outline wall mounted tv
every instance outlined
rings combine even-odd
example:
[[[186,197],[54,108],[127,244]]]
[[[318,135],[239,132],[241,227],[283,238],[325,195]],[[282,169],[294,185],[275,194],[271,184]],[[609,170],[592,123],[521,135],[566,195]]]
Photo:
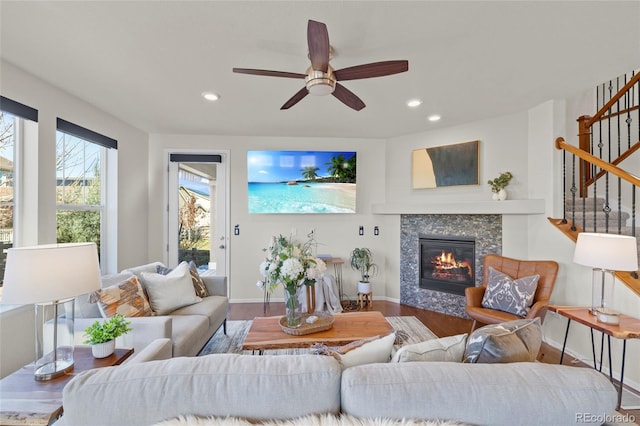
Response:
[[[252,151],[247,152],[248,190],[248,213],[261,214],[319,214],[328,213],[333,214],[356,213],[356,152],[348,151]]]

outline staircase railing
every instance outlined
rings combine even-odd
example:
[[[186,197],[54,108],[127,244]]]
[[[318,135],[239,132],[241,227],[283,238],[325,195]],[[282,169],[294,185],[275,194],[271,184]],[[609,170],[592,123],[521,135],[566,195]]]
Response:
[[[640,149],[640,110],[639,106],[640,94],[640,73],[632,72],[596,87],[596,107],[599,111],[592,117],[584,115],[578,118],[578,128],[579,148],[596,156],[613,165],[618,165]],[[580,169],[580,195],[584,197],[589,186],[596,185],[597,181],[605,175],[603,172],[597,173],[594,165]],[[620,84],[624,84],[621,89]],[[632,135],[637,132],[637,136]]]
[[[592,117],[584,115],[578,118],[578,146],[567,144],[563,138],[557,138],[555,144],[558,149],[563,150],[563,219],[548,219],[575,242],[580,232],[612,233],[637,237],[636,209],[637,189],[640,185],[640,178],[636,175],[639,163],[637,157],[631,157],[640,150],[640,73],[634,71],[596,87],[595,93],[597,113]],[[632,272],[616,272],[616,276],[638,295],[640,295],[640,279],[637,271]],[[630,165],[634,173],[625,170],[625,165]],[[567,154],[571,157],[568,163]]]

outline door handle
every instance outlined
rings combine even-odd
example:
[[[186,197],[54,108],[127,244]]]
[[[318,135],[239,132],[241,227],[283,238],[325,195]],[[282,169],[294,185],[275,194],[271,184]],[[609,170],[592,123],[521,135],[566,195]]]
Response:
[[[218,248],[220,249],[224,249],[225,247],[225,246],[223,243],[221,246],[220,244]]]

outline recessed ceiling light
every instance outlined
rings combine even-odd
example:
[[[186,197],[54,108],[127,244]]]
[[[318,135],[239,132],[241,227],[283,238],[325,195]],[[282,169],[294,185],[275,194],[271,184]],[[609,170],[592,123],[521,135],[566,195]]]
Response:
[[[203,92],[202,95],[203,98],[209,101],[217,101],[219,98],[220,100],[220,95],[217,94],[212,92]]]
[[[418,99],[412,99],[408,101],[407,102],[407,106],[413,108],[420,106],[422,103],[422,101]]]
[[[428,117],[428,119],[429,121],[434,122],[438,121],[442,118],[440,117],[442,116],[435,114]]]

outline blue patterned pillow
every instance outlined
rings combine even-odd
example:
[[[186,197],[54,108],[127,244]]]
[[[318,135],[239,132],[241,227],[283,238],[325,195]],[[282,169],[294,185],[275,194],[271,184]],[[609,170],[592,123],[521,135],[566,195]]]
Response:
[[[159,274],[163,275],[167,275],[174,270],[172,269],[174,268],[169,268],[161,265],[157,265],[156,268],[156,272]]]
[[[507,312],[522,317],[526,316],[532,303],[540,276],[534,275],[515,279],[489,266],[489,278],[482,302],[482,307]]]

